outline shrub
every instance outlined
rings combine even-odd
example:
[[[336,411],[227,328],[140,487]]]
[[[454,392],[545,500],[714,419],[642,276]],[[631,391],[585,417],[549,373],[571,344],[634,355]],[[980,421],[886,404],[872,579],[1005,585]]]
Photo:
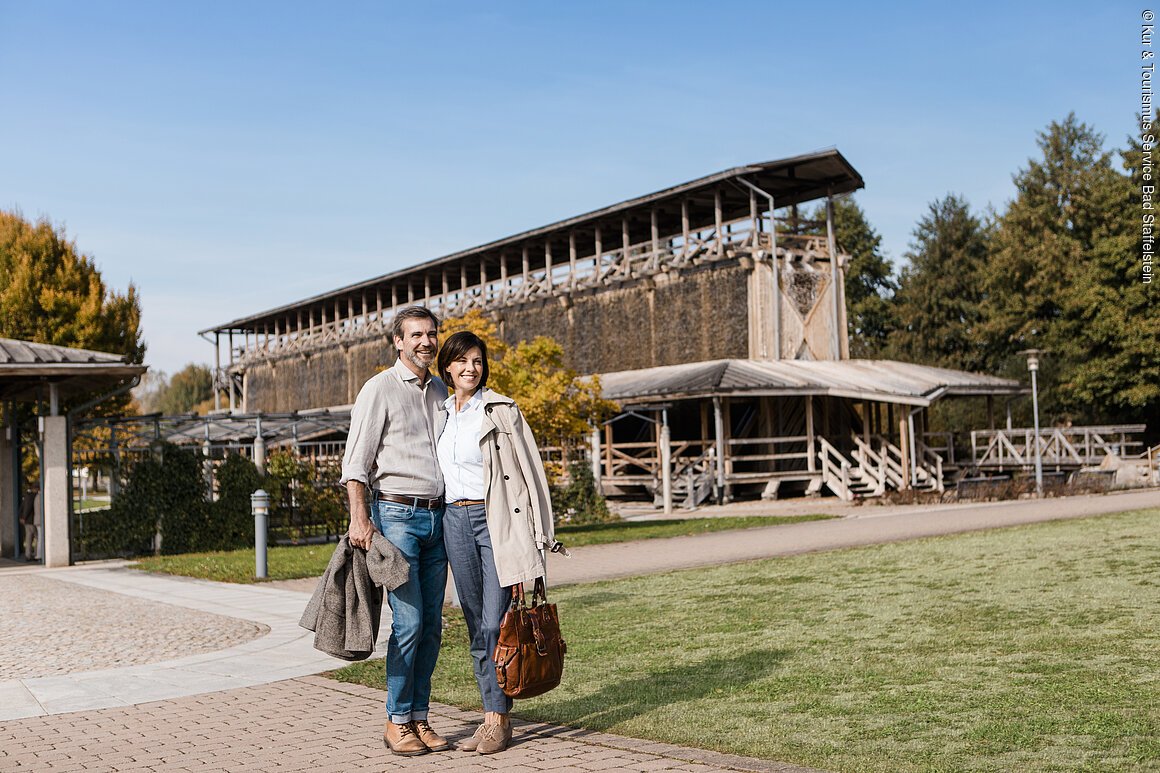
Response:
[[[619,520],[609,509],[605,498],[597,491],[595,481],[590,466],[584,462],[574,462],[569,467],[568,482],[564,485],[551,487],[551,496],[556,524],[579,524],[598,523]]]

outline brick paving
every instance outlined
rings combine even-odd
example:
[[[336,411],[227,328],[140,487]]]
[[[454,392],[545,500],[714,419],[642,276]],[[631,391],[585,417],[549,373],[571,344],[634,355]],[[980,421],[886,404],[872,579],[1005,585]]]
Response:
[[[30,677],[41,677],[152,663],[195,654],[218,651],[265,635],[270,628],[259,623],[129,597],[112,592],[54,580],[49,573],[6,575],[0,583],[0,608],[3,612],[3,623],[0,627],[0,681]]]
[[[83,771],[87,773],[182,773],[296,771],[327,773],[394,770],[415,772],[500,770],[509,773],[544,771],[587,773],[594,771],[759,771],[763,773],[810,773],[808,768],[562,727],[516,721],[513,745],[503,753],[487,756],[453,750],[411,758],[393,756],[381,743],[384,692],[312,676],[252,687],[116,708],[14,720],[0,724],[0,771]],[[454,742],[471,736],[480,714],[435,704],[431,713],[432,725]]]
[[[234,667],[262,684],[95,710],[57,712],[0,722],[0,771],[362,771],[366,770],[449,771],[715,771],[730,770],[805,773],[806,768],[587,731],[516,721],[517,740],[509,751],[490,757],[456,751],[408,759],[392,756],[380,743],[383,691],[286,672],[285,648],[257,652]],[[840,520],[752,530],[741,539],[734,533],[577,549],[571,562],[554,559],[548,573],[555,583],[579,582],[688,567],[1112,512],[1160,505],[1160,493],[1154,490],[1113,496],[984,505],[941,506],[900,510],[869,508]],[[174,589],[186,597],[178,614],[188,620],[202,598],[217,612],[228,597],[234,597],[230,614],[281,625],[297,614],[306,597],[287,589],[251,588],[245,593],[212,583],[187,582],[184,589],[164,581],[104,570],[92,572],[88,584],[103,592],[122,590],[104,599],[119,607],[139,602],[146,606],[119,619],[137,622],[157,619],[158,601],[174,601]],[[455,741],[470,736],[479,715],[436,704],[431,711],[434,726]],[[22,624],[19,615],[14,619],[8,602],[22,594],[14,592],[0,599],[0,630]],[[51,660],[46,646],[29,661],[41,675]],[[142,600],[123,595],[146,583],[155,586]],[[89,655],[98,656],[107,646],[89,641]],[[79,576],[73,576],[67,593],[78,593]],[[0,578],[0,590],[10,589],[11,575]],[[52,589],[41,585],[31,595]],[[305,660],[295,668],[314,667]]]

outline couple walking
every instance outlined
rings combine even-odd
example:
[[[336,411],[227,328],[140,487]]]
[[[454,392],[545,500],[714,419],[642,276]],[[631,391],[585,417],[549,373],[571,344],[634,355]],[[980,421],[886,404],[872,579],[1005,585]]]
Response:
[[[545,552],[554,542],[552,513],[543,466],[531,432],[513,401],[486,388],[489,371],[486,344],[470,331],[453,334],[439,349],[438,320],[427,308],[412,306],[397,313],[391,333],[399,357],[393,366],[366,381],[354,404],[342,473],[350,504],[350,542],[367,550],[376,530],[397,547],[409,564],[409,581],[387,594],[393,617],[386,658],[387,714],[384,742],[396,754],[410,756],[449,749],[451,745],[428,724],[431,679],[441,644],[442,612],[449,561],[470,637],[470,650],[486,716],[474,735],[458,748],[488,754],[504,750],[511,739],[510,710],[513,702],[499,688],[491,658],[513,585],[545,576]],[[429,372],[438,351],[437,376]]]

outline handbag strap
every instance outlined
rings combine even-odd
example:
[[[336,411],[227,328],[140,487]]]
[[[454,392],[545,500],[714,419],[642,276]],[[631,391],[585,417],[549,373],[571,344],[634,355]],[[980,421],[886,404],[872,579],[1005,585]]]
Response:
[[[511,600],[510,605],[513,610],[520,608],[527,608],[527,604],[525,596],[526,592],[523,582],[511,586]],[[534,581],[531,605],[533,609],[540,603],[547,603],[545,582],[543,577],[539,577]]]

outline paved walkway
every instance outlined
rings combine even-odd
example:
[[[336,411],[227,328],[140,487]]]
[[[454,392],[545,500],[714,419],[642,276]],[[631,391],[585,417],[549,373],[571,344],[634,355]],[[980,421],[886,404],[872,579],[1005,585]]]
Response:
[[[406,770],[737,770],[803,772],[798,767],[544,725],[520,726],[521,742],[495,758],[455,752],[404,760],[387,754],[371,727],[382,715],[383,692],[311,676],[341,663],[312,649],[310,635],[296,626],[313,581],[299,582],[297,588],[233,585],[144,574],[112,565],[34,571],[34,592],[56,584],[52,594],[81,604],[86,594],[125,599],[118,625],[145,630],[175,607],[202,615],[223,616],[269,628],[268,634],[220,650],[126,667],[67,674],[28,676],[0,683],[0,770],[212,771],[321,770],[379,770],[386,766]],[[1160,506],[1160,490],[1111,495],[1010,503],[899,508],[860,508],[839,520],[754,529],[739,540],[736,532],[576,549],[571,560],[554,557],[550,572],[554,583],[577,582],[1041,521]],[[470,734],[476,715],[445,706],[435,706],[436,725],[458,739]],[[44,648],[82,655],[87,639],[69,628],[40,641]],[[0,631],[21,625],[7,604],[0,607]],[[0,584],[14,578],[0,572]]]

